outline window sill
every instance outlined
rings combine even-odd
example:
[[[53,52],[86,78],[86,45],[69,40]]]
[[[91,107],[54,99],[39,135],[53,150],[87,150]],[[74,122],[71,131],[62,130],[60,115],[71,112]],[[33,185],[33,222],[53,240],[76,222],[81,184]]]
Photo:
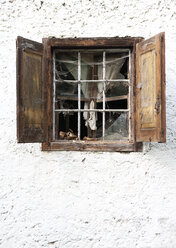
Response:
[[[84,151],[111,152],[131,152],[142,151],[143,145],[140,141],[140,143],[131,143],[127,141],[77,141],[73,140],[75,141],[62,141],[52,142],[42,143],[42,151]]]

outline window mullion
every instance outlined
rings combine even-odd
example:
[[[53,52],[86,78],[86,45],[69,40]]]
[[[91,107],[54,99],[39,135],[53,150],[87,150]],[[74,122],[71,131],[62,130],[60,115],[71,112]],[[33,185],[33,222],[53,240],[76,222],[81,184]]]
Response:
[[[80,82],[81,78],[81,55],[79,51],[78,54],[78,138],[80,141],[80,133],[81,117],[81,111],[80,113],[81,105],[81,86]]]
[[[57,79],[57,80],[54,81],[57,82],[66,82],[70,83],[68,82],[73,83],[71,82],[75,83],[79,83],[78,82],[82,83],[86,83],[91,81],[92,82],[96,82],[94,83],[100,82],[104,82],[104,79],[96,80],[91,80],[93,79],[89,80],[91,79],[87,80],[64,80],[66,79],[62,80]],[[128,83],[131,81],[128,79],[109,79],[106,81],[111,82],[121,82]]]
[[[103,55],[103,81],[104,85],[103,90],[103,118],[102,116],[103,120],[103,126],[102,124],[103,128],[102,126],[103,132],[103,139],[104,141],[105,131],[105,95],[106,81],[105,82],[106,78],[106,71],[105,64],[106,60],[105,62],[106,58],[106,54],[104,50]]]
[[[56,98],[55,100],[56,90],[56,72],[55,57],[55,50],[53,53],[53,131],[52,129],[53,133],[53,140],[55,140],[55,127],[56,129],[55,124],[55,104]]]

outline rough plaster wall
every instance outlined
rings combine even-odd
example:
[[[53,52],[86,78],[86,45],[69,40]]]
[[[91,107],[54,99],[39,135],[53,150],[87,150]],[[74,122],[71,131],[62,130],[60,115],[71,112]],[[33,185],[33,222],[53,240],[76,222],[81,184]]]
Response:
[[[132,1],[108,0],[104,1],[96,0],[58,0],[53,1],[45,0],[41,1],[37,0],[0,0],[0,7],[0,109],[0,141],[1,145],[0,154],[0,247],[5,248],[38,248],[42,247],[75,248],[124,248],[128,247],[149,248],[176,248],[176,242],[176,110],[176,87],[175,80],[176,54],[175,50],[176,40],[176,5],[175,0],[139,0]],[[41,152],[39,144],[16,144],[16,123],[15,40],[18,35],[41,42],[42,37],[55,36],[59,37],[90,36],[123,36],[128,35],[149,37],[161,31],[166,31],[167,119],[167,144],[157,144],[153,145],[143,153],[135,153],[125,154],[117,153],[63,152]]]

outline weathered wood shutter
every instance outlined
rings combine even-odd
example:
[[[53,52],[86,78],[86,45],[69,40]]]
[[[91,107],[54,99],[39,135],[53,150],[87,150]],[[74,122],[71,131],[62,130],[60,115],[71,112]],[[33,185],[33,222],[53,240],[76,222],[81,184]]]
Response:
[[[42,67],[43,49],[43,45],[40,43],[25,39],[19,36],[17,39],[17,138],[18,142],[22,143],[26,143],[41,142],[45,141],[44,128],[44,105],[43,98]]]
[[[165,112],[165,33],[161,33],[147,40],[145,40],[137,44],[136,49],[136,113],[136,140],[139,142],[143,141],[158,142],[166,142],[166,135]]]

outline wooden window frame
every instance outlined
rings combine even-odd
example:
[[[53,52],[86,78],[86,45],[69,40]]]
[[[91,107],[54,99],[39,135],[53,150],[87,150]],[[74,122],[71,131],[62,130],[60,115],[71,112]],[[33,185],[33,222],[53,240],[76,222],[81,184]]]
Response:
[[[122,38],[116,37],[114,38],[69,38],[65,39],[51,38],[44,38],[43,41],[44,52],[43,55],[43,77],[45,88],[44,92],[46,116],[45,116],[48,127],[46,131],[46,136],[47,142],[42,142],[42,150],[45,151],[109,151],[121,151],[125,152],[140,151],[142,150],[142,142],[136,142],[136,133],[135,129],[136,123],[136,97],[135,93],[136,79],[136,44],[142,41],[144,39],[140,37],[133,37],[135,38],[128,37]],[[52,139],[52,127],[53,129],[52,120],[52,116],[53,82],[53,76],[52,51],[57,48],[62,49],[109,49],[126,48],[131,50],[131,88],[130,99],[131,107],[130,105],[131,113],[131,141],[86,141],[78,140],[68,141],[64,140],[53,142]]]

